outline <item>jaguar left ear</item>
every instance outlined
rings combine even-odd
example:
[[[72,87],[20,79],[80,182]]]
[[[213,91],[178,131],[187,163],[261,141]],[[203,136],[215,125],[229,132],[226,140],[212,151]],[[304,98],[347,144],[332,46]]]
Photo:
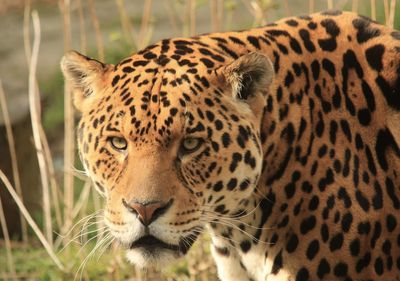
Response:
[[[80,111],[82,111],[86,101],[93,97],[99,88],[101,87],[102,81],[107,70],[108,65],[102,63],[74,51],[68,51],[63,57],[61,61],[61,68],[66,81],[70,86],[73,93],[74,106]]]
[[[242,56],[230,64],[224,67],[222,71],[225,79],[230,85],[232,89],[232,94],[235,99],[243,100],[245,101],[252,97],[257,93],[260,92],[264,94],[268,91],[269,87],[273,80],[274,74],[274,69],[272,63],[268,57],[260,53],[252,52]]]

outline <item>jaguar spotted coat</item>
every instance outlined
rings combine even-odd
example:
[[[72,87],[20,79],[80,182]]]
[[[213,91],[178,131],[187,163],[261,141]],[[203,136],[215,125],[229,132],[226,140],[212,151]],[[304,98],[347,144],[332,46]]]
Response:
[[[380,25],[364,17],[347,12],[329,11],[308,16],[287,18],[260,28],[237,32],[215,33],[189,38],[167,39],[150,46],[115,65],[105,64],[73,52],[67,53],[62,61],[63,72],[74,94],[75,105],[82,115],[78,130],[78,139],[80,155],[86,170],[100,192],[106,196],[105,221],[112,235],[126,247],[128,259],[140,267],[161,266],[185,254],[202,231],[207,228],[212,238],[212,252],[221,280],[400,280],[400,125],[400,32]]]

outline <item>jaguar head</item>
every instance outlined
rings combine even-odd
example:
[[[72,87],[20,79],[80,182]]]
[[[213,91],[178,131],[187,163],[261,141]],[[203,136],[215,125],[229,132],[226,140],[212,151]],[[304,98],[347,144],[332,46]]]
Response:
[[[127,250],[128,259],[140,267],[161,266],[185,255],[205,226],[224,216],[233,216],[253,193],[261,174],[263,154],[261,143],[261,121],[266,111],[266,99],[273,77],[273,68],[269,59],[260,53],[248,53],[235,60],[221,57],[211,65],[202,60],[202,54],[179,58],[157,53],[157,47],[152,47],[132,56],[115,65],[101,63],[75,52],[69,52],[63,57],[61,66],[76,107],[81,114],[77,132],[80,157],[87,173],[100,193],[105,197],[106,205],[104,212],[105,222],[111,233]]]

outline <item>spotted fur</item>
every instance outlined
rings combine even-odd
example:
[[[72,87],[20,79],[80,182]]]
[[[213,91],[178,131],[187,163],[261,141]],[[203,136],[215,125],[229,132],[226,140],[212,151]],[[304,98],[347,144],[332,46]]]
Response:
[[[142,267],[161,265],[185,254],[202,231],[208,229],[212,238],[212,252],[217,264],[219,277],[224,280],[400,280],[400,148],[400,32],[383,26],[368,19],[348,12],[330,11],[307,16],[287,18],[260,28],[237,32],[215,33],[189,38],[166,39],[148,47],[115,65],[104,64],[73,52],[67,53],[62,62],[62,69],[74,93],[75,105],[83,113],[78,129],[79,151],[86,170],[98,189],[107,199],[104,220],[113,234],[126,248],[129,260]],[[141,208],[155,202],[159,205],[152,210],[140,213]],[[196,145],[192,151],[182,146],[185,141]],[[127,147],[112,146],[115,137]]]

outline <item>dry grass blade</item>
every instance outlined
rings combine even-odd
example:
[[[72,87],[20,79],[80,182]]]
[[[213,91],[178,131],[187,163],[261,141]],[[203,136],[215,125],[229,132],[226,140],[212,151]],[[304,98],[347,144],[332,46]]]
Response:
[[[286,16],[292,16],[292,13],[289,2],[288,0],[284,0],[284,5]]]
[[[73,218],[74,218],[78,215],[81,210],[87,203],[89,196],[91,188],[91,183],[89,179],[87,179],[85,183],[79,196],[79,198],[74,207],[73,214]]]
[[[126,8],[125,5],[124,0],[116,0],[117,5],[120,17],[121,24],[123,33],[125,39],[128,43],[136,46],[137,44],[134,39],[133,34],[133,30],[132,25],[126,12]]]
[[[218,10],[218,6],[217,4],[219,0],[214,0],[216,1],[209,1],[210,9],[211,21],[212,31],[215,32],[220,30],[220,20],[218,16],[219,15]]]
[[[52,201],[54,209],[56,220],[56,221],[58,228],[60,228],[62,224],[61,206],[60,205],[59,194],[60,190],[57,182],[56,177],[53,160],[51,153],[49,144],[46,135],[42,126],[39,127],[40,131],[40,135],[43,147],[43,150],[46,162],[47,165],[46,165],[49,177],[50,183]]]
[[[23,194],[21,186],[20,179],[18,163],[14,139],[11,122],[8,110],[7,105],[5,94],[3,88],[1,80],[0,82],[0,104],[6,129],[7,138],[8,142],[11,160],[12,169],[14,184],[17,192],[21,199],[23,199]],[[27,225],[21,213],[20,217],[22,236],[23,242],[26,243],[28,242],[28,238]]]
[[[30,30],[30,25],[31,5],[31,0],[27,0],[25,1],[24,12],[23,33],[24,49],[27,65],[29,69],[30,64],[31,56],[32,49],[31,51]],[[39,115],[41,114],[40,109],[40,100],[37,99],[36,104],[36,109]],[[39,92],[37,80],[36,82],[36,90],[37,94]]]
[[[189,24],[189,28],[190,36],[191,36],[195,35],[196,31],[196,0],[191,0],[188,2],[188,6]]]
[[[36,79],[36,71],[40,42],[40,20],[37,11],[32,11],[32,18],[34,30],[34,39],[32,51],[32,56],[30,61],[29,74],[29,103],[32,127],[34,143],[35,145],[38,161],[42,186],[45,230],[46,237],[50,244],[52,244],[52,231],[51,214],[49,184],[45,157],[43,151],[43,147],[40,134],[40,129],[41,123],[40,116],[37,109],[37,103],[38,105],[37,96],[38,98]]]
[[[173,3],[170,2],[173,0],[168,0],[170,1],[163,1],[165,8],[166,9],[168,14],[168,18],[170,22],[174,34],[177,34],[178,32],[178,25],[177,16],[173,7]],[[212,2],[214,2],[213,0]]]
[[[396,10],[395,11],[396,4],[396,0],[391,0],[389,13],[389,17],[387,25],[392,28],[394,27],[395,14]]]
[[[39,133],[43,148],[43,152],[46,160],[47,165],[46,165],[50,179],[51,194],[55,213],[56,217],[57,226],[60,227],[62,223],[60,206],[58,196],[59,191],[57,182],[55,178],[55,174],[53,162],[48,142],[42,126],[40,123],[39,129]],[[23,29],[24,33],[23,39],[24,43],[24,47],[27,64],[30,67],[31,59],[31,54],[30,31],[30,22],[29,18],[30,14],[30,0],[26,0],[24,10],[24,25]],[[36,97],[36,107],[37,115],[40,116],[40,100],[37,95],[39,91],[37,82],[35,77]],[[17,192],[18,190],[18,185],[16,184]]]
[[[243,3],[250,12],[254,16],[254,20],[252,26],[254,27],[266,24],[267,15],[266,15],[268,8],[268,6],[269,2],[265,4],[264,3],[263,1],[257,0],[250,1],[244,0],[242,0]]]
[[[66,82],[64,85],[64,201],[64,226],[68,227],[72,225],[72,216],[74,196],[74,176],[68,172],[69,168],[74,166],[74,113],[71,96],[71,92]],[[70,10],[70,0],[60,0],[60,8],[63,18],[64,49],[66,51],[71,48],[71,33]]]
[[[313,0],[309,0],[309,13],[313,13],[315,8],[315,1]]]
[[[102,36],[100,28],[100,23],[98,18],[96,12],[93,0],[88,0],[89,10],[93,25],[95,30],[96,44],[97,44],[99,60],[102,61],[104,61],[104,48]]]
[[[59,190],[55,175],[54,167],[52,158],[48,142],[41,123],[38,127],[41,141],[46,162],[46,166],[50,181],[51,194],[55,213],[56,217],[57,226],[60,227],[62,223],[61,215],[61,211],[59,201]],[[30,31],[30,22],[29,18],[30,14],[30,0],[26,0],[24,10],[24,25],[23,29],[24,33],[23,39],[24,43],[24,47],[27,64],[30,67],[31,59],[31,54]],[[38,116],[40,116],[40,100],[38,96],[39,91],[37,82],[35,77],[36,97],[36,111]],[[17,193],[18,191],[18,186],[16,183]]]
[[[48,242],[39,228],[30,215],[28,211],[21,200],[18,195],[14,190],[11,184],[6,176],[3,172],[4,171],[0,170],[0,179],[4,184],[6,188],[16,203],[20,211],[24,216],[26,220],[33,230],[51,258],[55,263],[60,270],[64,270],[64,267],[58,258],[55,254],[51,246]]]
[[[359,5],[358,0],[353,0],[352,3],[352,12],[353,12],[357,13],[358,11],[358,7]]]
[[[385,24],[388,25],[389,23],[389,14],[390,12],[389,3],[388,1],[390,0],[383,0],[384,8],[385,20]]]
[[[82,53],[86,53],[87,47],[87,41],[85,27],[85,20],[82,3],[82,0],[77,0],[79,17],[79,21],[80,37],[80,49]]]
[[[251,14],[255,17],[256,17],[255,10],[253,8],[252,2],[246,0],[242,0],[243,5],[244,5]],[[256,18],[254,18],[254,21],[256,21]],[[253,25],[254,27],[254,23],[253,21]]]
[[[237,21],[236,16],[235,10],[236,12],[238,8],[238,3],[234,2],[229,2],[225,7],[223,1],[220,10],[221,22],[222,30],[219,31],[228,30],[230,30],[235,29],[233,24]]]
[[[371,5],[371,18],[372,20],[376,20],[376,0],[371,0],[370,7]]]
[[[71,24],[70,15],[70,0],[60,0],[59,3],[60,11],[63,17],[63,32],[64,44],[64,48],[70,49],[72,37],[70,28]]]
[[[30,39],[29,41],[30,35],[30,13],[31,1],[29,0],[25,0],[24,11],[24,20],[23,29],[24,45],[24,49],[27,63],[30,64],[31,52]]]
[[[7,264],[8,268],[13,280],[18,280],[17,276],[16,278],[16,273],[14,264],[12,252],[10,239],[8,231],[7,224],[4,213],[2,202],[0,197],[0,221],[4,238],[5,245],[7,258]]]
[[[333,9],[333,0],[327,0],[327,8],[329,9]]]
[[[143,11],[143,14],[140,29],[139,36],[137,44],[138,44],[138,49],[141,49],[147,45],[148,45],[149,40],[151,37],[152,31],[150,27],[150,22],[152,7],[152,0],[145,0]]]
[[[101,209],[101,205],[99,195],[95,189],[93,187],[92,192],[93,203],[94,205],[95,211],[97,211]],[[103,226],[104,222],[101,218],[97,218],[97,228],[100,233],[100,228]],[[102,238],[101,234],[98,239],[98,240]]]

